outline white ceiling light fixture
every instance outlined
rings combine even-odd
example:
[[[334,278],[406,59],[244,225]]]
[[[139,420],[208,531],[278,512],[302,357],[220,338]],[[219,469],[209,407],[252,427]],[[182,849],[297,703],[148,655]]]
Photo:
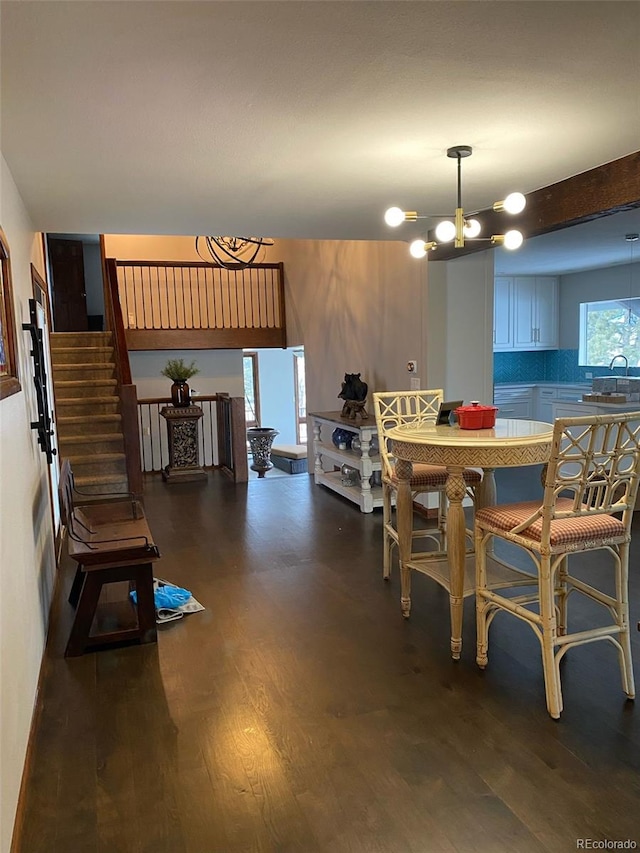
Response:
[[[212,260],[219,265],[228,269],[243,269],[255,262],[261,252],[260,261],[266,248],[274,244],[274,240],[270,238],[252,237],[206,236],[197,236],[195,242],[196,252],[203,261],[208,262]],[[200,241],[203,241],[211,258],[205,258],[200,250]]]
[[[416,211],[405,211],[398,207],[390,207],[385,214],[385,222],[391,227],[397,227],[404,222],[415,222],[421,219],[443,217],[435,229],[436,240],[427,242],[421,239],[414,240],[410,246],[410,252],[413,257],[420,258],[443,243],[454,241],[455,248],[463,248],[466,241],[485,240],[510,250],[515,250],[521,246],[524,239],[522,233],[514,228],[504,233],[485,238],[480,237],[481,225],[477,219],[469,218],[478,210],[466,215],[462,207],[461,188],[461,160],[472,155],[472,146],[459,145],[447,149],[447,157],[457,158],[457,206],[454,214],[420,214]],[[526,198],[521,192],[512,192],[504,200],[493,203],[493,211],[513,214],[520,213],[526,207]]]

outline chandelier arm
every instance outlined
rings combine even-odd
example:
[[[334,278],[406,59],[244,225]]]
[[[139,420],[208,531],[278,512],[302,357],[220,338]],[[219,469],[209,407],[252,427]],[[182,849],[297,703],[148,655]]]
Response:
[[[195,250],[197,254],[201,259],[202,261],[206,263],[208,262],[206,258],[202,255],[201,251],[200,251],[198,243],[201,238],[201,236],[196,236],[195,243]]]

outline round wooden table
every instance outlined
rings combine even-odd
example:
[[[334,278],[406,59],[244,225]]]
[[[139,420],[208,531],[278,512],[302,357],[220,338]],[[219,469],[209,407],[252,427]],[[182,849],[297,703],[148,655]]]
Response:
[[[463,430],[456,426],[440,426],[432,424],[405,424],[389,430],[393,453],[396,458],[398,547],[401,575],[401,603],[404,615],[408,615],[410,604],[410,573],[412,566],[424,572],[424,567],[412,560],[412,526],[413,504],[410,483],[413,462],[446,466],[448,474],[446,492],[448,501],[447,522],[447,547],[451,617],[451,650],[453,659],[459,659],[461,654],[464,587],[466,526],[462,503],[467,493],[463,477],[464,468],[482,468],[485,474],[477,496],[478,507],[496,504],[494,468],[527,466],[546,462],[550,456],[553,430],[552,424],[535,421],[510,419],[497,419],[494,429]]]

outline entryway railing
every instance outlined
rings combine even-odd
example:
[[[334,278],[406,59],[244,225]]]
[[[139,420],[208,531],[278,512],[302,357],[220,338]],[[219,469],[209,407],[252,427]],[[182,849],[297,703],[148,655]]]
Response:
[[[231,398],[225,393],[210,395],[199,395],[193,399],[193,403],[201,407],[204,413],[199,422],[198,430],[200,463],[206,468],[219,468],[235,482],[246,482],[248,478],[245,423],[244,418],[244,398]],[[169,463],[169,458],[166,420],[159,414],[163,407],[172,405],[170,398],[148,398],[138,400],[138,416],[140,439],[140,455],[143,472],[161,472]]]

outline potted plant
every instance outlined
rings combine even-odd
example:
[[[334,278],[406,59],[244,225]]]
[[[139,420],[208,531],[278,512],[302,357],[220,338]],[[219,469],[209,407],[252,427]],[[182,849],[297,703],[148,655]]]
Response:
[[[179,407],[189,406],[191,403],[189,386],[186,381],[200,372],[193,361],[188,366],[181,357],[180,359],[169,359],[161,374],[173,380],[171,391],[172,402],[174,406]]]

